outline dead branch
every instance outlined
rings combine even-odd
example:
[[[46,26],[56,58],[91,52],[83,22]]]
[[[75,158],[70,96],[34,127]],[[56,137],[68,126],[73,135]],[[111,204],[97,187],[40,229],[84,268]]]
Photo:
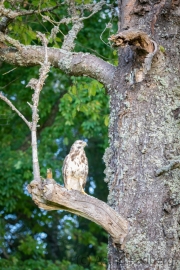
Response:
[[[92,13],[86,17],[84,17],[80,18],[80,22],[81,21],[88,19],[94,15],[96,13],[101,10],[103,5],[109,6],[108,5],[108,3],[107,2],[102,0],[102,1],[99,2],[91,5],[83,5],[81,7],[81,11],[83,7],[83,10],[88,9],[91,11],[92,11]],[[91,9],[90,7],[91,6]]]
[[[92,11],[90,15],[86,17],[80,17],[80,16],[77,11],[77,7],[73,1],[69,1],[69,12],[71,16],[71,20],[67,19],[66,18],[66,23],[69,23],[70,21],[74,24],[73,25],[71,29],[64,38],[64,40],[61,49],[68,51],[72,51],[74,49],[75,45],[75,43],[74,42],[77,37],[77,35],[83,27],[83,21],[89,18],[102,9],[102,6],[106,4],[106,2],[104,1],[100,1],[100,2],[93,5],[92,4],[91,11]],[[87,9],[86,5],[82,5],[81,8],[81,13],[84,13],[84,10]]]
[[[152,41],[148,35],[144,32],[137,30],[132,29],[124,31],[123,31],[115,35],[113,35],[108,39],[113,42],[113,45],[118,47],[119,46],[124,47],[128,45],[133,46],[134,46],[139,49],[143,50],[147,53],[145,54],[152,53],[153,53],[154,49],[154,45]]]
[[[74,24],[72,28],[64,38],[64,39],[61,49],[68,51],[72,51],[74,49],[75,45],[75,43],[74,42],[77,36],[77,35],[83,27],[84,26],[82,22],[78,21],[78,22]]]
[[[135,50],[136,52],[136,57],[142,64],[142,68],[139,70],[136,69],[135,75],[136,79],[136,82],[140,82],[144,79],[144,75],[151,69],[151,66],[153,58],[157,51],[157,46],[156,42],[151,39],[146,33],[138,30],[130,29],[121,32],[115,35],[113,35],[108,39],[113,42],[113,46],[119,47],[123,47],[130,46],[134,52]]]
[[[65,210],[75,214],[86,218],[96,223],[102,227],[112,236],[114,243],[122,244],[128,232],[128,222],[113,209],[104,202],[97,199],[91,196],[82,194],[81,192],[74,190],[69,191],[65,188],[56,183],[54,179],[47,179],[40,182],[33,180],[28,186],[28,191],[32,196],[32,198],[39,208],[47,210]]]
[[[39,99],[40,93],[42,89],[46,78],[50,68],[50,62],[48,62],[47,42],[47,40],[44,34],[38,32],[37,36],[39,37],[43,45],[44,49],[44,62],[42,63],[41,64],[39,80],[35,79],[31,79],[27,86],[31,87],[34,91],[32,98],[33,105],[29,106],[32,108],[32,116],[31,135],[32,149],[33,169],[34,180],[40,181],[40,174],[38,158],[37,141],[37,124],[39,119],[38,110]]]

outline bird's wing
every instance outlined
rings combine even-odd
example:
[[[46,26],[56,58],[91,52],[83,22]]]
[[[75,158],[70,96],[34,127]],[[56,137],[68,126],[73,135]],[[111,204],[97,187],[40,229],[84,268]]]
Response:
[[[84,152],[85,159],[84,164],[84,176],[83,187],[84,189],[87,181],[88,171],[88,161],[86,156]]]
[[[66,173],[68,164],[69,154],[65,157],[65,158],[63,162],[62,171],[64,182],[65,184],[66,178]]]

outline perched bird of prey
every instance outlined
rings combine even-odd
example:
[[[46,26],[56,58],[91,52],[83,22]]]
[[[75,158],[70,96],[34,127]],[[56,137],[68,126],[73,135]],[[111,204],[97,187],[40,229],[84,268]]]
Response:
[[[62,170],[63,174],[64,181],[65,187],[69,190],[74,189],[72,190],[77,190],[85,194],[84,189],[86,183],[88,172],[88,163],[87,158],[85,154],[84,148],[87,144],[83,141],[82,140],[78,140],[74,142],[74,143],[71,147],[70,152],[66,157],[64,161]]]

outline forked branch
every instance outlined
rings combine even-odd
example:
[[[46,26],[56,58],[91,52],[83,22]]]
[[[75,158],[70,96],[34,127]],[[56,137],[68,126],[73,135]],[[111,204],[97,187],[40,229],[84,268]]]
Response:
[[[31,194],[34,201],[38,206],[40,208],[47,210],[65,210],[75,214],[86,218],[96,223],[102,227],[112,236],[114,243],[119,244],[123,244],[124,240],[128,233],[128,222],[120,215],[113,209],[104,202],[93,197],[88,195],[85,195],[78,191],[74,190],[69,191],[65,188],[56,183],[54,179],[48,179],[41,182],[33,180],[29,185],[28,188],[29,193]]]

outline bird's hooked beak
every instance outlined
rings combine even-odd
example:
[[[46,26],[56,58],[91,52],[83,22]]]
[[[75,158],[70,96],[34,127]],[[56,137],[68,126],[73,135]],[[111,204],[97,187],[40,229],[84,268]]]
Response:
[[[84,140],[84,147],[88,146],[88,145]]]

